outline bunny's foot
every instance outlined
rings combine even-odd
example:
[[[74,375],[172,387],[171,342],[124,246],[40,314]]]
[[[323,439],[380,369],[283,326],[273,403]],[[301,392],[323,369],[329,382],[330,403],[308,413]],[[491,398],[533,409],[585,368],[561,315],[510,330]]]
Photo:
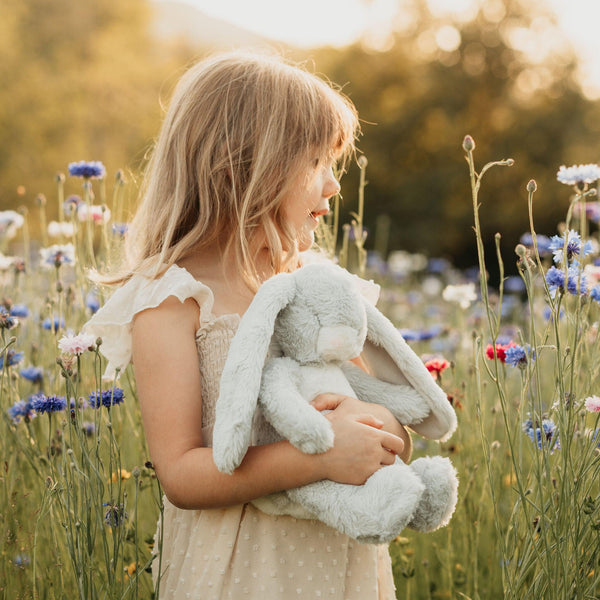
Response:
[[[427,457],[418,459],[411,463],[410,467],[425,485],[425,489],[420,502],[408,525],[412,529],[423,532],[428,532],[440,528],[448,523],[456,507],[458,482],[455,469],[448,458],[437,457]]]

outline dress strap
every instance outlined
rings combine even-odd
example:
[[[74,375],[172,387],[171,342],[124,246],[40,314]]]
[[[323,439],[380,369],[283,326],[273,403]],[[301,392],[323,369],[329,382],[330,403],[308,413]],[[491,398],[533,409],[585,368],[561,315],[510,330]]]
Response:
[[[144,310],[157,307],[170,296],[177,297],[182,303],[189,298],[194,298],[199,305],[201,315],[209,315],[212,310],[214,299],[211,288],[196,280],[187,270],[173,264],[158,279],[152,279],[140,273],[136,274],[112,295],[108,301],[93,316],[83,327],[83,332],[102,338],[101,353],[109,361],[103,377],[107,379],[114,379],[117,369],[124,370],[131,360],[132,345],[131,332],[132,322],[135,315]]]

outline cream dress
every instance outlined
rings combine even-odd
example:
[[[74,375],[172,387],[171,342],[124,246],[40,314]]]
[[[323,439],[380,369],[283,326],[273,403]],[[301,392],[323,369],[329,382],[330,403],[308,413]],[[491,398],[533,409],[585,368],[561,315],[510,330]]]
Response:
[[[395,596],[390,557],[386,546],[361,544],[316,520],[301,520],[290,517],[266,515],[249,503],[222,509],[196,510],[177,509],[164,497],[163,522],[158,524],[155,546],[158,550],[162,529],[162,554],[160,558],[160,600],[183,600],[262,599],[393,600]],[[169,296],[177,296],[181,302],[192,296],[200,305],[200,319],[196,340],[202,383],[202,431],[204,443],[210,447],[220,378],[229,346],[241,317],[232,314],[215,317],[212,312],[213,294],[209,288],[193,278],[189,272],[173,265],[158,279],[152,280],[137,274],[119,289],[85,326],[84,331],[102,337],[101,351],[109,361],[105,376],[112,377],[116,368],[124,369],[131,359],[131,322],[136,312],[157,306]],[[159,573],[159,556],[153,561],[153,576],[156,583]]]

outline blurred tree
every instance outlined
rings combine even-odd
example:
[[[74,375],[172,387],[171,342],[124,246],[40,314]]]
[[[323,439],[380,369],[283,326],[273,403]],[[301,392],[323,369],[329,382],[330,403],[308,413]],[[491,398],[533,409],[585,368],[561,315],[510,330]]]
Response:
[[[101,160],[106,164],[109,180],[118,168],[139,165],[156,129],[160,112],[159,93],[168,73],[172,72],[176,63],[152,38],[148,30],[149,8],[146,0],[100,0],[77,2],[70,0],[22,0],[0,0],[0,77],[3,82],[0,92],[0,207],[5,208],[24,201],[29,205],[38,192],[53,195],[53,174],[58,171],[66,172],[68,162],[80,160]],[[27,188],[25,199],[16,200],[16,187],[22,184]],[[50,218],[55,218],[57,206],[49,201]],[[68,182],[73,191],[79,191],[80,182]]]
[[[465,23],[432,14],[425,0],[404,3],[401,15],[403,30],[395,32],[392,45],[379,52],[364,42],[342,49],[323,48],[314,55],[318,69],[337,82],[355,103],[364,124],[360,148],[368,158],[366,225],[370,232],[369,246],[373,248],[377,215],[387,214],[391,221],[389,248],[423,251],[430,255],[446,255],[466,267],[475,261],[468,173],[461,146],[464,134],[471,134],[477,142],[476,158],[480,167],[487,161],[514,157],[515,167],[489,172],[481,193],[483,231],[492,252],[494,235],[498,230],[503,236],[503,252],[509,267],[515,263],[513,249],[521,234],[528,229],[526,182],[534,177],[540,187],[535,199],[536,227],[539,233],[555,234],[557,223],[566,216],[569,190],[555,181],[555,174],[562,163],[596,162],[600,148],[598,112],[599,103],[586,100],[574,78],[576,58],[555,23],[553,15],[532,4],[511,0],[493,0],[479,4],[477,12]],[[345,211],[354,210],[359,169],[352,168],[343,184]]]

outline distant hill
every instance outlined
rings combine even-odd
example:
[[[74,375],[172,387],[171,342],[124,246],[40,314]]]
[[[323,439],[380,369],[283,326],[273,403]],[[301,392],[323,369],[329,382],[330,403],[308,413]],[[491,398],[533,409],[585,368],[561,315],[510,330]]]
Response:
[[[268,45],[283,45],[279,42],[276,42],[230,23],[210,16],[190,4],[173,0],[163,1],[153,0],[152,4],[154,12],[153,27],[155,33],[158,37],[168,40],[182,39],[189,44],[196,47],[207,47],[221,49],[226,49],[234,47],[254,47]]]

